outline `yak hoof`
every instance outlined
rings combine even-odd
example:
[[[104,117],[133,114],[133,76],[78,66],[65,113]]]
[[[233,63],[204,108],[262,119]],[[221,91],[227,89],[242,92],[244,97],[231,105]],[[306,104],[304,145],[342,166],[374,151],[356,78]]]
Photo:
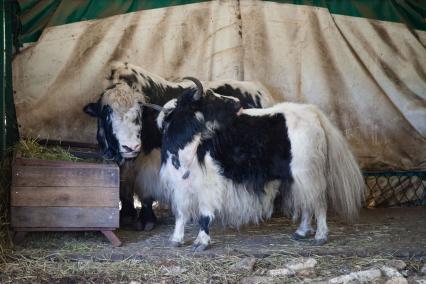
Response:
[[[327,244],[327,238],[324,238],[320,239],[316,239],[313,241],[313,245],[316,246],[321,246],[325,244],[326,242]]]
[[[306,238],[306,237],[301,235],[297,233],[293,233],[291,237],[292,239],[298,241]]]
[[[147,231],[152,231],[154,229],[155,225],[155,223],[153,222],[147,222],[145,225],[144,230]]]
[[[135,230],[139,231],[143,231],[144,229],[144,224],[142,222],[138,221],[134,222],[133,226]]]
[[[177,241],[170,240],[169,243],[170,246],[173,247],[181,247],[182,245],[182,243]]]
[[[194,244],[191,249],[192,252],[201,252],[205,250],[209,247],[209,244],[205,244],[199,243],[198,244]]]
[[[305,232],[305,235],[302,235],[296,232],[292,234],[292,239],[297,241],[306,239],[311,237],[315,235],[315,230],[311,229]]]
[[[303,240],[307,238],[307,236],[305,236],[301,235],[296,232],[294,233],[293,233],[291,238],[294,240],[298,241]]]

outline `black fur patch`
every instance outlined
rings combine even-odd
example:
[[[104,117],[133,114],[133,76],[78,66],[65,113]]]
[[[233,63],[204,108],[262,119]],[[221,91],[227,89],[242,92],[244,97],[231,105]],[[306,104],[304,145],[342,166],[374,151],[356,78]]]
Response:
[[[205,156],[208,151],[220,168],[222,175],[238,184],[243,184],[250,190],[257,193],[262,193],[266,184],[277,179],[287,183],[293,183],[290,167],[291,159],[291,147],[284,115],[279,114],[260,116],[236,115],[239,107],[234,100],[221,98],[211,95],[202,98],[198,100],[193,100],[191,93],[187,93],[178,99],[175,110],[169,115],[168,121],[164,130],[161,162],[166,163],[169,153],[175,155],[189,143],[193,141],[196,135],[203,133],[203,139],[197,150],[198,162],[203,165]],[[200,122],[195,116],[196,111],[203,113],[205,122],[215,121],[218,127],[213,133],[207,128],[205,123]]]
[[[136,83],[138,82],[138,78],[137,77],[135,74],[130,74],[126,75],[121,75],[120,74],[119,79],[127,83],[129,87],[131,87]]]
[[[165,134],[162,141],[163,146],[161,149],[161,159],[162,163],[166,162],[170,153],[178,159],[179,157],[179,149],[183,149],[187,144],[191,142],[195,135],[199,133],[203,130],[203,125],[195,118],[195,111],[191,107],[191,103],[197,104],[197,102],[192,102],[192,96],[195,91],[190,90],[185,92],[182,96],[178,98],[178,104],[183,106],[182,108],[178,108],[171,112],[166,119],[166,123],[171,122],[165,126],[166,128]]]
[[[232,87],[230,84],[225,84],[225,85],[212,89],[215,93],[226,96],[230,96],[238,98],[241,102],[242,107],[245,108],[262,108],[261,102],[259,97],[258,99],[256,94],[256,102],[254,98],[254,97],[247,92],[242,92],[240,89]]]
[[[143,106],[142,119],[142,131],[140,135],[143,147],[142,151],[146,154],[148,154],[154,149],[160,149],[162,142],[162,136],[157,126],[156,121],[159,112]],[[179,97],[185,92],[194,91],[192,87],[186,88],[165,86],[158,84],[148,76],[147,76],[142,73],[138,73],[147,83],[142,89],[143,94],[147,97],[147,101],[162,106],[170,100]],[[231,96],[235,97],[241,100],[242,107],[247,108],[255,107],[257,108],[261,107],[260,99],[256,98],[256,100],[247,93],[242,93],[240,89],[234,88],[229,84],[225,84],[224,86],[214,89],[215,92],[222,95]],[[122,158],[118,151],[118,142],[112,133],[112,131],[107,136],[99,133],[105,122],[102,122],[98,127],[98,136],[105,136],[104,138],[98,138],[98,141],[102,147],[106,147],[104,151],[106,153],[110,152],[109,156],[115,156],[119,155]],[[136,70],[132,69],[133,74],[127,75],[122,75],[118,78],[122,80],[131,87],[141,78],[136,75]],[[111,70],[110,79],[112,79],[116,71],[117,70]],[[117,144],[116,149],[113,148],[108,149],[109,146]],[[116,87],[116,83],[106,89],[111,89]],[[141,120],[134,121],[135,125]],[[113,139],[114,137],[115,141],[109,141],[109,139]],[[101,121],[105,120],[102,116]]]
[[[123,163],[123,158],[119,151],[119,144],[114,134],[113,133],[111,117],[112,111],[111,106],[105,105],[102,110],[100,121],[98,123],[98,131],[97,136],[98,142],[101,146],[106,145],[104,152],[104,156],[108,159],[113,158],[119,164]],[[103,129],[100,131],[100,127]]]
[[[149,154],[153,149],[157,149],[161,148],[161,134],[157,126],[156,120],[158,116],[159,112],[150,108],[143,107],[142,118],[142,130],[141,137],[143,148],[144,154]],[[151,78],[147,78],[148,83],[142,90],[144,94],[148,97],[147,101],[162,106],[170,100],[178,97],[184,92],[184,88],[180,87],[174,88],[168,86],[164,87],[155,83]]]
[[[270,116],[266,116],[254,117],[243,114],[235,119],[234,122],[224,129],[217,132],[215,136],[204,141],[200,146],[197,152],[198,161],[202,164],[207,151],[209,151],[212,157],[220,166],[223,175],[227,178],[239,184],[245,184],[248,188],[258,193],[263,192],[264,186],[269,182],[276,180],[286,181],[291,183],[293,181],[290,169],[291,157],[291,147],[287,132],[286,121],[283,115],[277,114]]]
[[[114,79],[114,76],[116,72],[116,69],[112,69],[111,72],[107,78],[107,80],[111,81],[112,80]]]
[[[179,159],[175,156],[173,156],[172,159],[172,163],[175,168],[178,169],[180,168],[180,163]]]
[[[204,233],[209,234],[209,226],[211,222],[211,218],[207,216],[201,216],[199,220],[199,222],[200,230],[206,232]]]

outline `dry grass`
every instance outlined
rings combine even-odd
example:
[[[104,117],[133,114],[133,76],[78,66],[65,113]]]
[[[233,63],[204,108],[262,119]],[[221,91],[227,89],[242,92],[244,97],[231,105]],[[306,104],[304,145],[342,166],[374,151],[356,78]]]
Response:
[[[58,146],[54,147],[49,147],[40,145],[37,139],[28,139],[22,139],[14,146],[10,148],[6,154],[7,158],[1,160],[0,167],[0,259],[11,246],[11,241],[9,227],[9,214],[8,216],[9,206],[10,178],[12,157],[14,153],[19,153],[22,157],[49,160],[78,161],[82,160],[74,156],[68,151]]]
[[[127,283],[131,281],[165,283],[237,283],[245,276],[266,276],[269,269],[282,268],[285,263],[297,257],[307,247],[291,242],[285,237],[295,230],[289,220],[276,219],[277,224],[269,223],[259,226],[249,226],[243,230],[246,234],[226,233],[218,247],[226,243],[231,249],[227,251],[220,251],[210,254],[191,254],[184,248],[177,250],[165,250],[162,240],[168,236],[170,230],[158,228],[153,233],[144,233],[143,237],[133,237],[140,232],[120,232],[121,236],[128,239],[127,246],[131,248],[111,249],[110,245],[100,233],[45,232],[33,233],[26,237],[24,245],[14,249],[10,248],[10,242],[7,219],[9,187],[7,176],[10,172],[10,161],[4,164],[2,160],[0,196],[0,283]],[[391,233],[396,234],[401,233],[388,225],[376,228],[367,224],[360,224],[349,227],[334,223],[332,232],[334,239],[333,243],[326,245],[325,248],[373,248],[381,239],[386,240]],[[370,257],[340,256],[312,256],[318,261],[313,275],[309,276],[313,282],[357,271],[382,266],[392,255],[384,254],[379,256]],[[20,141],[18,146],[22,156],[32,158],[69,160],[69,153],[60,149],[59,153],[53,154],[33,140]],[[248,255],[243,253],[245,247],[254,245],[250,242],[253,238],[269,240],[263,243],[256,243],[257,260],[253,271],[235,271],[232,266]],[[424,263],[424,259],[405,260],[411,273],[418,273]],[[309,281],[299,276],[288,278],[274,278],[279,283],[298,283]],[[260,250],[269,251],[271,242],[281,248],[279,253],[263,254]],[[112,253],[127,253],[128,259],[116,261]],[[167,255],[153,254],[162,249]],[[162,233],[166,237],[156,240],[156,236]],[[132,256],[132,254],[143,256],[138,258]],[[279,242],[274,239],[279,237]]]
[[[45,146],[47,145],[40,145],[37,139],[30,138],[28,139],[22,139],[15,145],[14,150],[18,153],[25,158],[30,158],[46,160],[53,160],[74,161],[78,161],[83,160],[72,155],[69,151],[58,146],[50,147]]]
[[[233,270],[232,265],[240,261],[245,255],[227,255],[211,257],[205,256],[184,256],[174,255],[167,258],[150,257],[143,260],[135,260],[129,259],[121,261],[112,261],[108,259],[101,261],[75,261],[59,256],[53,260],[47,255],[40,254],[33,256],[16,255],[9,257],[7,262],[0,263],[0,283],[26,283],[30,282],[45,283],[128,283],[132,281],[163,283],[238,283],[243,277],[252,276],[266,276],[269,269],[281,268],[287,262],[296,257],[280,254],[275,254],[262,258],[258,258],[253,271]],[[309,279],[299,276],[287,278],[283,277],[273,277],[279,283],[297,283],[311,281],[318,281],[345,274],[350,272],[373,268],[379,268],[392,257],[388,256],[373,258],[312,256],[318,261],[313,273]],[[411,274],[416,274],[424,261],[414,260],[407,260],[408,268]]]

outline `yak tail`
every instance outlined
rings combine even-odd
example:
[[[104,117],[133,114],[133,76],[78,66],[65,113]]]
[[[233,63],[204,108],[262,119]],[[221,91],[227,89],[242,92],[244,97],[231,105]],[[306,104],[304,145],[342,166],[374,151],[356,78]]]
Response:
[[[365,183],[362,174],[354,156],[353,155],[347,142],[341,133],[321,111],[318,111],[318,115],[325,133],[327,141],[327,156],[326,160],[327,166],[326,172],[327,178],[327,197],[332,208],[342,217],[348,222],[354,221],[358,216],[359,210],[364,200]]]

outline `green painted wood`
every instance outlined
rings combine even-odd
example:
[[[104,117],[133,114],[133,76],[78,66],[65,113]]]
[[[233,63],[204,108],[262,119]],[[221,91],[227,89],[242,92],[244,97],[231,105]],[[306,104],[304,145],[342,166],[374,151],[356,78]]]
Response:
[[[14,3],[10,1],[1,1],[0,8],[1,25],[0,38],[0,47],[1,52],[0,57],[0,74],[1,78],[0,95],[0,154],[3,160],[7,155],[7,149],[16,142],[18,134],[17,133],[15,110],[13,100],[12,73],[12,56],[13,34],[13,18],[16,12]]]
[[[426,0],[358,0],[354,1],[348,0],[271,0],[271,2],[275,2],[289,4],[303,5],[326,8],[330,11],[331,14],[336,14],[380,20],[385,21],[404,23],[412,29],[426,30]]]
[[[14,145],[18,140],[19,136],[14,102],[13,95],[12,65],[13,55],[14,29],[14,18],[18,7],[16,3],[8,1],[4,2],[10,2],[6,6],[6,48],[5,55],[6,53],[5,84],[5,96],[6,130],[6,145],[7,149]]]
[[[142,0],[89,0],[85,1],[63,0],[51,0],[47,1],[33,0],[19,0],[21,12],[20,18],[22,26],[21,42],[36,42],[44,29],[51,26],[55,26],[87,20],[98,19],[121,14],[144,10],[202,2],[207,0]]]
[[[20,19],[22,24],[21,42],[32,42],[37,41],[43,30],[47,27],[61,25],[80,21],[104,18],[110,16],[143,10],[195,3],[207,1],[203,0],[101,0],[80,1],[66,0],[18,0],[21,11]],[[426,30],[426,0],[358,0],[354,1],[348,0],[274,0],[270,1],[286,4],[303,5],[327,8],[332,14],[336,14],[367,18],[387,21],[404,23],[412,29]]]
[[[0,36],[0,52],[1,50],[0,59],[0,74],[1,78],[0,95],[0,151],[1,159],[3,159],[5,154],[6,146],[6,132],[5,117],[6,113],[5,104],[5,95],[6,91],[5,86],[6,82],[5,71],[5,44],[4,46],[5,38],[5,32],[4,34],[6,24],[5,19],[5,4],[4,0],[0,4],[0,17],[1,21]]]

